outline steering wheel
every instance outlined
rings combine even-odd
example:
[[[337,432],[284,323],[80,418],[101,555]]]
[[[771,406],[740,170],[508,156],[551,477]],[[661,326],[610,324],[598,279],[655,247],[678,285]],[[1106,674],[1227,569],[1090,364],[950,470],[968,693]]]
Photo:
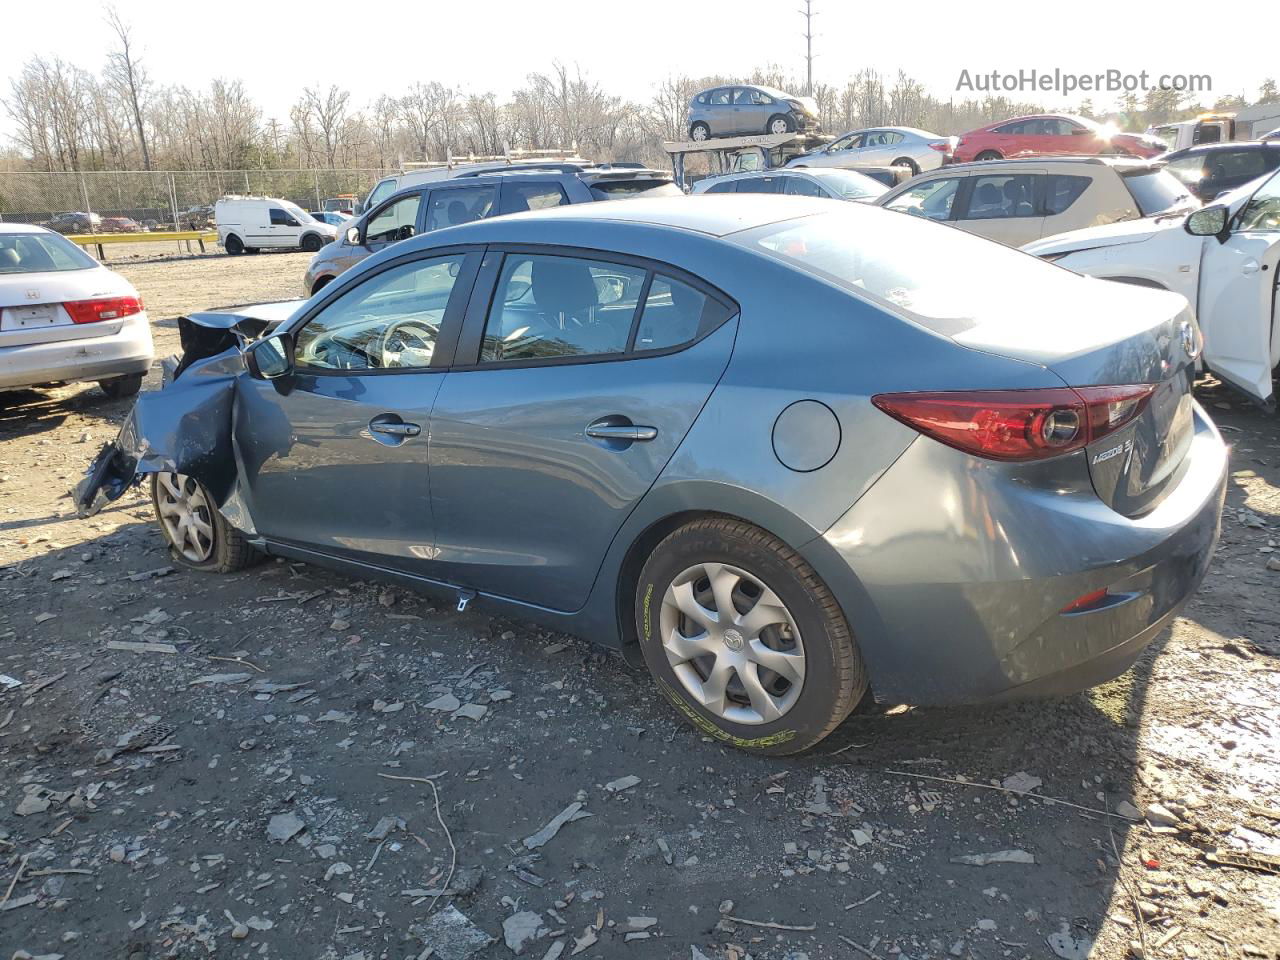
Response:
[[[392,322],[381,338],[378,351],[382,368],[407,367],[424,367],[429,365],[433,353],[438,331],[435,325],[413,318]]]

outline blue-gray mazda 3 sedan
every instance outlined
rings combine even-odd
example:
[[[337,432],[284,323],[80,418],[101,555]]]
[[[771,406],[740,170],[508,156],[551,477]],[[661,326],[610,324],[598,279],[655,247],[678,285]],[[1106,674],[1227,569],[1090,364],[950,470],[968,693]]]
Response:
[[[102,452],[76,493],[86,512],[149,473],[159,525],[179,562],[196,569],[232,571],[264,551],[430,588],[614,645],[638,643],[661,691],[687,720],[714,738],[765,754],[808,749],[842,721],[868,689],[887,701],[938,704],[1073,692],[1122,673],[1178,612],[1205,574],[1218,532],[1226,475],[1225,445],[1189,390],[1201,338],[1185,300],[1170,294],[1087,278],[978,237],[882,209],[789,197],[710,196],[564,208],[479,222],[398,243],[350,270],[282,320],[266,309],[182,318],[184,355],[169,386],[141,398],[117,441]]]

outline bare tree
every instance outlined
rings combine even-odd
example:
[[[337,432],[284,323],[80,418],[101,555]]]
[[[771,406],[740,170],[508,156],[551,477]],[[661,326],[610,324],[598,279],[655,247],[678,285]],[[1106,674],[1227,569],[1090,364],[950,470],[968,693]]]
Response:
[[[143,115],[143,109],[149,83],[149,79],[137,55],[133,41],[131,26],[124,21],[114,6],[110,4],[106,9],[106,21],[116,35],[118,47],[108,55],[107,76],[127,101],[132,117],[133,127],[140,147],[144,170],[151,170],[151,161]]]

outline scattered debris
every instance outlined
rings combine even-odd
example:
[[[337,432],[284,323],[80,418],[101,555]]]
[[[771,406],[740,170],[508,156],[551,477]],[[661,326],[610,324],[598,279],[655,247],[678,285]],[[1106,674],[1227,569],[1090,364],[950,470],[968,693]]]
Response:
[[[1046,942],[1055,955],[1062,960],[1087,960],[1093,948],[1093,940],[1085,935],[1074,935],[1064,923],[1062,930],[1051,934],[1046,938]]]
[[[466,960],[495,942],[493,938],[478,927],[453,905],[448,905],[412,927],[413,933],[426,944],[431,960]]]
[[[275,842],[285,843],[305,829],[305,822],[295,814],[291,813],[273,815],[268,823],[267,832],[269,839]]]
[[[1018,849],[1011,849],[985,853],[951,857],[949,862],[977,866],[986,866],[992,864],[1003,863],[1036,864],[1034,856],[1026,851]]]
[[[521,954],[529,942],[545,934],[547,930],[542,915],[531,911],[521,911],[506,918],[503,922],[503,935],[506,946],[516,954]]]
[[[585,811],[582,802],[575,802],[570,804],[545,825],[541,830],[523,840],[523,845],[530,850],[540,848],[552,839],[566,823],[592,816],[589,812]]]
[[[1020,771],[1002,780],[1001,784],[1004,789],[1016,793],[1024,794],[1029,793],[1043,785],[1043,780],[1024,771]]]
[[[641,778],[633,775],[628,775],[605,784],[605,789],[611,793],[618,793],[633,788],[641,782]]]
[[[106,647],[109,650],[143,653],[153,653],[178,654],[178,648],[172,644],[160,642],[144,641],[125,641],[113,640],[107,642]]]

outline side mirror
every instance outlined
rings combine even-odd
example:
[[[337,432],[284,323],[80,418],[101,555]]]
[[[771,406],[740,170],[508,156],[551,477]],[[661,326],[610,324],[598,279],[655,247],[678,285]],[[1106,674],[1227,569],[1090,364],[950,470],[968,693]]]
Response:
[[[1226,236],[1229,213],[1226,207],[1219,205],[1212,205],[1195,211],[1188,216],[1184,224],[1186,232],[1194,236],[1214,236],[1222,240]]]
[[[346,242],[354,247],[360,245],[360,230],[358,226],[349,227],[346,233]]]
[[[291,336],[286,333],[276,333],[250,344],[245,350],[243,356],[249,373],[254,379],[267,380],[277,379],[289,373],[293,369],[294,357],[294,344]]]

